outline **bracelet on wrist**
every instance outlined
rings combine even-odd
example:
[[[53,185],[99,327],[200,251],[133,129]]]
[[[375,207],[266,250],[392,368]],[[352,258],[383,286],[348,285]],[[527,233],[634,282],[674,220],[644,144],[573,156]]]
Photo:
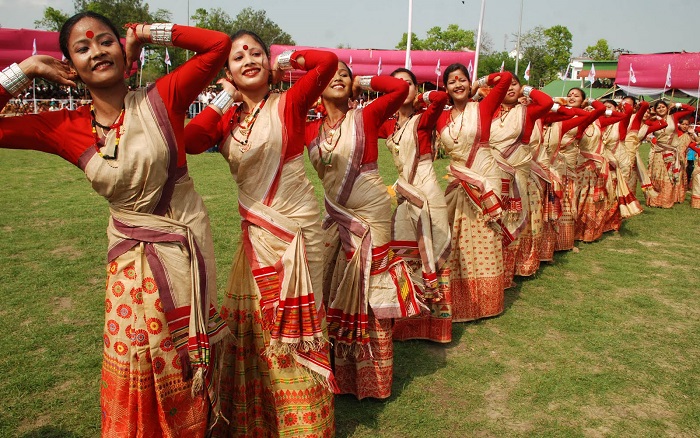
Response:
[[[527,85],[522,88],[522,95],[529,98],[531,91],[532,93],[533,87],[531,86]]]
[[[434,91],[432,90],[430,90],[424,93],[423,94],[423,102],[427,104],[428,105],[431,103],[429,95]]]
[[[172,37],[173,23],[155,23],[150,25],[150,30],[151,42],[154,44],[166,46],[173,46]]]
[[[13,97],[17,97],[21,91],[29,85],[30,80],[22,70],[17,63],[13,63],[0,72],[0,83]]]
[[[360,86],[361,87],[363,91],[372,91],[371,84],[371,80],[373,76],[359,76],[359,79],[358,79]]]
[[[476,83],[478,87],[484,87],[488,86],[488,78],[487,76],[483,76],[483,77],[478,78]]]
[[[287,50],[279,54],[277,58],[277,66],[279,70],[285,71],[293,69],[291,56],[296,50]]]
[[[209,103],[220,110],[223,115],[230,109],[234,102],[232,96],[225,90],[223,90],[216,95],[216,97]]]

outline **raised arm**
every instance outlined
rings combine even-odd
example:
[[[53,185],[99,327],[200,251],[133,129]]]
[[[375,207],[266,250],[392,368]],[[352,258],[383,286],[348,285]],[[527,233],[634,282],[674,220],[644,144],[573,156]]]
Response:
[[[491,73],[486,80],[487,84],[492,87],[487,96],[478,103],[479,107],[481,127],[481,141],[488,141],[490,134],[490,127],[493,115],[502,102],[510,86],[512,79],[512,74],[508,72]]]
[[[530,98],[532,101],[526,106],[526,117],[525,126],[522,135],[522,141],[525,143],[529,143],[532,132],[535,125],[535,122],[549,112],[554,103],[551,97],[545,93],[528,86],[524,86],[523,89],[523,95]]]
[[[292,67],[308,71],[286,92],[286,104],[284,112],[284,118],[288,141],[285,156],[291,158],[303,153],[304,145],[304,134],[307,114],[309,109],[317,100],[334,75],[338,67],[338,58],[333,52],[314,50],[300,50],[291,53],[290,62]],[[275,70],[279,65],[279,57],[275,64]]]
[[[646,101],[642,101],[639,105],[638,110],[632,119],[631,123],[629,127],[629,131],[637,131],[640,129],[643,118],[649,107],[649,103]]]
[[[449,100],[449,96],[446,92],[435,90],[421,94],[416,98],[423,101],[429,105],[425,112],[421,114],[418,123],[418,147],[421,155],[429,153],[432,153],[432,136],[437,124],[438,119],[443,112],[445,106]]]
[[[597,100],[593,100],[591,104],[593,111],[587,111],[585,116],[581,116],[583,117],[582,123],[578,126],[578,130],[576,138],[580,139],[583,135],[588,126],[605,113],[606,109],[605,105]]]
[[[677,108],[681,109],[673,114],[674,121],[676,125],[679,123],[680,119],[694,112],[695,108],[692,106],[685,104],[680,103],[676,103],[676,108]]]

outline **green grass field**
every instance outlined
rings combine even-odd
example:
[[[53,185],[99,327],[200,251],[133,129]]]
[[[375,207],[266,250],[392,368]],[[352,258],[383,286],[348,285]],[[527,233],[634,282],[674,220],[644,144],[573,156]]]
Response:
[[[506,291],[506,310],[501,316],[472,323],[454,324],[452,344],[440,345],[414,341],[395,344],[393,395],[387,401],[358,400],[349,396],[337,396],[336,413],[338,437],[655,437],[659,436],[690,437],[700,436],[700,277],[696,266],[700,211],[691,209],[687,202],[670,210],[648,209],[596,243],[577,245],[577,250],[557,254],[555,263],[544,265],[534,278],[518,279],[518,287]],[[32,152],[0,150],[0,328],[0,437],[96,437],[100,432],[99,398],[106,249],[107,202],[94,193],[81,171],[53,156]],[[223,290],[240,230],[235,187],[219,153],[190,157],[190,171],[209,209],[215,238],[219,291]],[[380,167],[388,185],[396,178],[389,155],[382,150]],[[445,160],[435,164],[441,176],[444,172]]]

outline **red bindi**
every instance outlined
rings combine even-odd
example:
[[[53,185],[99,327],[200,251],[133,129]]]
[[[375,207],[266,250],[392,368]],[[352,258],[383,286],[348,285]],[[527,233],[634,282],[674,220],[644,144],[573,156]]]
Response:
[[[94,32],[90,30],[88,30],[85,35],[87,36],[85,37],[92,39],[94,36]]]
[[[244,43],[243,48],[244,50],[248,50],[248,45],[245,45]]]

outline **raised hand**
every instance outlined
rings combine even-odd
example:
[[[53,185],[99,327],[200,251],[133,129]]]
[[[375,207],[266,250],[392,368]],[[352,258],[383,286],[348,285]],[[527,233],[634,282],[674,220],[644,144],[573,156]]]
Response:
[[[42,78],[60,85],[75,87],[76,85],[75,81],[78,77],[77,72],[71,68],[67,61],[62,61],[48,55],[33,55],[20,63],[19,66],[29,79]]]

